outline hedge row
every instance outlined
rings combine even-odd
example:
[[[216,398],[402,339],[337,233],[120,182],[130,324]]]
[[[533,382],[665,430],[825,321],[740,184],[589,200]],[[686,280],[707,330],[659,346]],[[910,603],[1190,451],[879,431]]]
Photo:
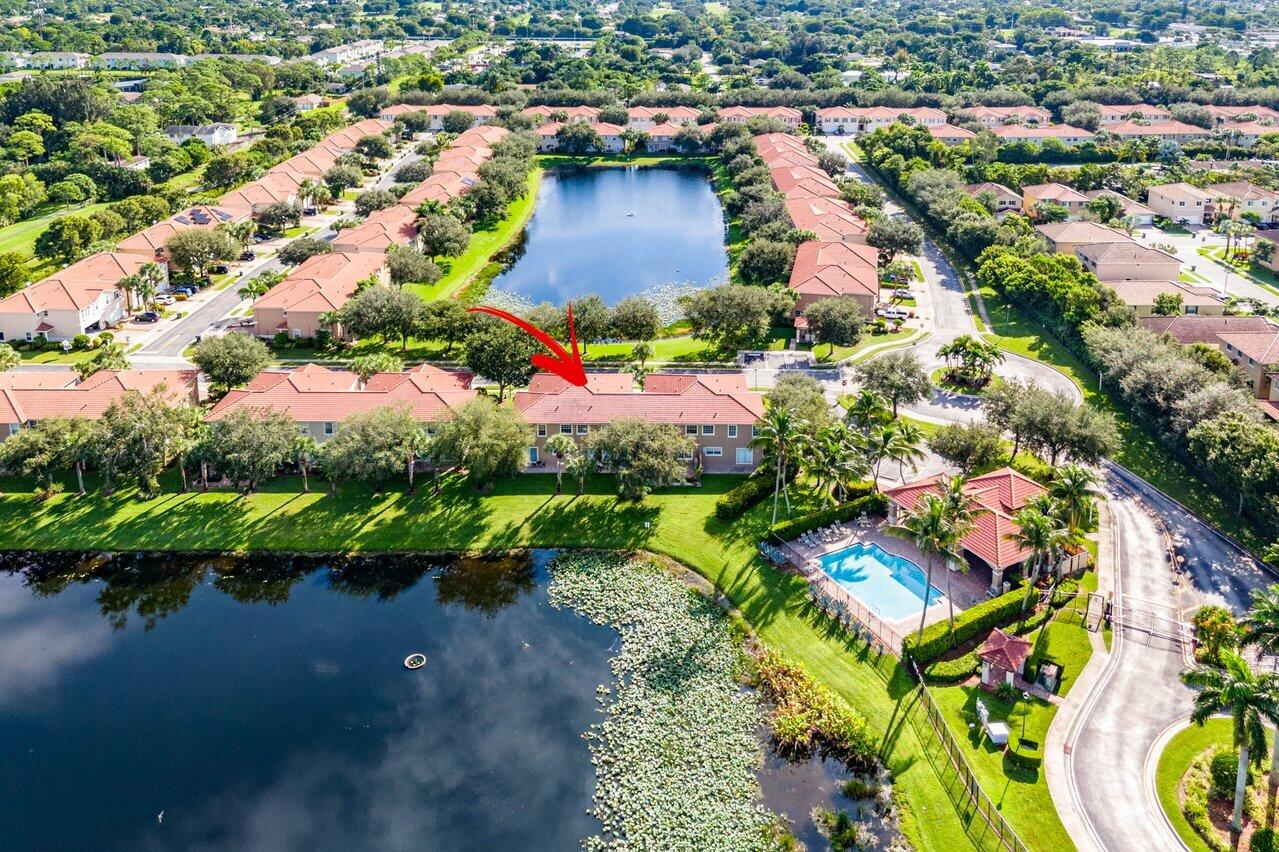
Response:
[[[851,520],[863,514],[883,516],[887,513],[888,500],[883,494],[875,492],[851,499],[837,507],[777,523],[770,528],[770,534],[775,540],[782,541],[793,540],[803,533],[838,522]],[[861,483],[856,490],[861,490]]]
[[[739,518],[752,508],[771,496],[774,487],[775,475],[773,471],[762,469],[746,478],[743,482],[720,497],[715,504],[715,514],[718,519],[724,521],[731,521]]]
[[[983,601],[955,616],[953,631],[948,620],[940,621],[926,627],[921,635],[913,632],[903,639],[903,655],[911,657],[921,666],[938,658],[957,645],[969,641],[993,628],[1010,622],[1020,614],[1025,596],[1025,589],[1018,588],[1000,596]]]
[[[932,662],[922,670],[925,679],[930,683],[946,684],[964,681],[976,673],[981,665],[975,650],[951,660],[940,660]]]

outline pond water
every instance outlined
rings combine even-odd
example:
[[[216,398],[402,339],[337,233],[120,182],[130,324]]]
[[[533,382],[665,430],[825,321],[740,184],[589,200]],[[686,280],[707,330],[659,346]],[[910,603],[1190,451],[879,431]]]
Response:
[[[492,289],[509,293],[533,303],[548,301],[557,304],[594,292],[609,303],[665,285],[689,283],[703,287],[726,280],[728,271],[723,212],[708,171],[694,167],[596,167],[551,169],[543,177],[533,217],[527,227],[522,246],[512,266],[493,281]]]
[[[0,573],[0,848],[491,849],[566,850],[599,829],[589,813],[595,776],[581,735],[595,719],[595,686],[612,681],[607,665],[617,634],[547,602],[544,562],[467,560],[446,566],[423,559],[342,561],[282,557],[254,560],[136,560],[127,556],[106,567],[107,580],[69,581],[43,558],[39,584],[28,575]],[[416,650],[428,656],[425,669],[408,671],[402,660]]]
[[[549,551],[526,556],[488,557],[177,556],[173,557],[0,554],[0,779],[0,848],[187,849],[332,849],[567,850],[601,829],[590,809],[596,780],[584,732],[599,719],[596,687],[614,682],[608,661],[621,648],[618,633],[547,601]],[[808,816],[815,805],[857,810],[836,791],[843,772],[828,760],[789,762],[767,752],[761,779],[764,807],[787,816],[811,849],[823,847]],[[410,672],[402,663],[413,651],[426,654],[426,667]]]

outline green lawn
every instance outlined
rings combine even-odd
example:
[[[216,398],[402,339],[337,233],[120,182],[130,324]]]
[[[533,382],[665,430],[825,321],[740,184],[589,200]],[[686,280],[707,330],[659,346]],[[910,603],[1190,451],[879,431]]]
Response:
[[[1161,805],[1172,826],[1185,844],[1194,852],[1210,852],[1209,847],[1188,822],[1182,813],[1179,792],[1179,785],[1193,759],[1209,748],[1215,746],[1229,747],[1232,739],[1231,721],[1226,718],[1209,719],[1203,727],[1193,725],[1177,734],[1168,742],[1159,758],[1155,775],[1156,791]]]
[[[1272,271],[1249,260],[1226,260],[1224,248],[1217,248],[1213,249],[1202,247],[1197,249],[1198,254],[1213,262],[1234,272],[1274,294],[1279,295],[1279,277]]]
[[[543,170],[535,166],[528,175],[528,188],[524,196],[510,204],[507,217],[495,225],[474,230],[466,252],[457,258],[437,260],[445,274],[436,284],[428,286],[416,285],[406,285],[427,300],[454,297],[472,281],[494,255],[511,244],[525,227],[535,208],[538,188]]]
[[[60,349],[47,351],[37,351],[33,350],[23,351],[20,348],[18,353],[25,364],[76,364],[82,361],[92,358],[95,353],[91,351],[73,351],[69,353],[64,353]]]
[[[1057,710],[1056,706],[1036,698],[1010,705],[989,692],[974,686],[953,686],[930,689],[955,738],[965,750],[970,765],[993,804],[1013,826],[1023,841],[1038,849],[1066,850],[1075,848],[1055,811],[1044,777],[1043,752],[1048,730]],[[992,744],[979,723],[976,708],[978,697],[986,705],[992,721],[1005,721],[1010,731],[1008,752]]]
[[[265,491],[248,497],[226,492],[178,494],[172,471],[163,477],[167,493],[145,501],[124,490],[110,497],[61,495],[38,504],[25,482],[0,480],[0,548],[291,550],[475,550],[531,546],[641,548],[678,558],[711,581],[734,603],[769,646],[797,660],[863,712],[884,740],[883,757],[895,773],[897,791],[905,807],[904,828],[917,848],[956,850],[978,846],[969,835],[947,792],[955,782],[942,754],[919,739],[915,725],[915,693],[906,672],[890,657],[878,658],[864,645],[835,628],[806,601],[804,580],[776,572],[756,557],[755,546],[767,525],[767,507],[763,505],[735,523],[725,524],[713,518],[714,501],[741,478],[707,476],[701,488],[663,489],[640,504],[617,501],[609,478],[592,480],[584,497],[555,496],[552,476],[528,475],[498,482],[491,493],[482,497],[461,481],[449,480],[440,496],[423,487],[412,497],[399,484],[379,495],[364,487],[348,486],[340,494],[300,493],[297,477],[273,480]],[[1030,806],[1009,810],[1010,816],[1029,819],[1020,829],[1029,838],[1046,816],[1030,816]],[[997,789],[990,795],[1003,798],[1008,793]]]
[[[41,215],[0,228],[0,252],[19,252],[29,255],[33,254],[35,241],[52,220],[61,216],[73,214],[87,216],[100,209],[104,209],[108,203],[102,202],[75,207],[56,207]]]
[[[919,329],[908,329],[898,332],[889,332],[882,334],[866,334],[858,344],[849,347],[835,346],[833,355],[829,354],[830,346],[822,344],[816,347],[817,355],[816,360],[820,363],[840,362],[848,360],[852,363],[857,363],[881,352],[913,342],[916,336],[920,334]]]

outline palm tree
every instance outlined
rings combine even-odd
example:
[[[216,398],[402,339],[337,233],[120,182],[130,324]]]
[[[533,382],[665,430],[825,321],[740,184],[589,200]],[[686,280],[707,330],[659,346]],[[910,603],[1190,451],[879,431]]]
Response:
[[[1220,666],[1200,664],[1182,677],[1187,684],[1200,690],[1195,697],[1191,719],[1201,727],[1211,716],[1221,713],[1230,714],[1233,724],[1233,745],[1240,751],[1231,828],[1237,832],[1241,829],[1247,770],[1250,761],[1258,766],[1265,758],[1266,742],[1263,720],[1279,724],[1279,675],[1271,673],[1257,675],[1238,653],[1232,650],[1223,652]]]
[[[1018,529],[1005,537],[1022,549],[1030,552],[1029,559],[1033,567],[1027,581],[1027,593],[1022,606],[1024,613],[1043,567],[1056,562],[1069,539],[1069,534],[1063,523],[1050,512],[1045,512],[1033,506],[1026,506],[1013,516]]]
[[[594,468],[594,461],[590,453],[576,452],[568,456],[563,465],[565,473],[578,482],[577,496],[583,494],[585,486],[585,480]]]
[[[1072,537],[1077,537],[1082,529],[1091,526],[1095,517],[1100,479],[1094,471],[1080,465],[1068,464],[1057,469],[1049,488],[1049,493],[1062,505]]]
[[[941,490],[941,498],[948,508],[954,526],[955,546],[974,528],[977,517],[987,512],[986,508],[978,505],[966,491],[967,477],[948,478],[944,476],[938,483]],[[951,570],[946,570],[946,593],[949,609],[949,622],[953,630],[954,618],[954,609],[951,591]],[[967,573],[968,563],[961,555],[954,561],[961,571]]]
[[[1279,583],[1264,589],[1255,589],[1252,594],[1252,606],[1240,623],[1242,630],[1240,640],[1244,645],[1255,645],[1261,652],[1272,655],[1279,654]],[[1279,725],[1276,724],[1269,782],[1271,786],[1279,785]]]
[[[578,453],[578,447],[572,436],[558,433],[548,438],[544,446],[545,451],[555,456],[558,464],[556,474],[557,489],[555,494],[559,495],[562,491],[562,481],[565,459],[570,456]]]
[[[641,368],[645,367],[647,359],[653,357],[654,353],[654,348],[648,341],[640,341],[632,346],[631,353],[631,359],[639,362]]]
[[[899,478],[904,481],[904,467],[909,463],[913,471],[917,472],[919,462],[927,457],[922,448],[924,437],[921,427],[912,422],[900,419],[892,423],[893,434],[888,447],[889,458],[899,464]]]
[[[891,410],[888,400],[880,392],[869,389],[863,389],[853,397],[847,409],[845,421],[850,427],[862,430],[866,429],[873,425],[887,423],[892,419]]]
[[[920,617],[919,634],[922,637],[932,584],[933,569],[936,558],[953,559],[961,558],[954,549],[959,537],[952,514],[952,507],[939,496],[931,493],[924,495],[912,510],[907,510],[898,523],[889,525],[885,528],[888,533],[910,541],[925,555],[927,564],[924,602]]]
[[[839,470],[846,467],[849,444],[846,439],[847,427],[840,423],[836,422],[820,428],[815,434],[800,437],[800,444],[804,451],[797,461],[805,474],[813,478],[816,489],[822,493],[822,509],[829,505],[833,491],[839,480]]]
[[[759,434],[751,442],[750,446],[760,448],[765,456],[775,467],[775,482],[771,523],[776,524],[779,494],[784,497],[788,516],[790,511],[789,495],[787,485],[787,471],[790,455],[802,431],[800,427],[803,421],[796,420],[788,409],[781,407],[769,409],[759,427]]]
[[[303,479],[303,493],[309,493],[309,469],[314,463],[319,451],[317,443],[310,435],[300,435],[295,438],[292,450],[293,460],[298,466]]]

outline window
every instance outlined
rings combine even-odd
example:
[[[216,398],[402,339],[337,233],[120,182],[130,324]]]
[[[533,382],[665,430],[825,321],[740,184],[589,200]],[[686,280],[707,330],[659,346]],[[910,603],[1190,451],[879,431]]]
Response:
[[[701,428],[701,435],[715,435],[715,425],[703,425]]]
[[[335,434],[335,423],[330,421],[324,423],[323,428],[323,435],[330,436]]]
[[[20,424],[14,423],[9,425],[9,431],[10,435],[15,435],[19,432],[20,428]]]
[[[677,458],[681,461],[688,462],[692,461],[693,457],[693,453],[689,452],[681,452]]]
[[[572,424],[560,424],[560,434],[571,435],[573,431]]]
[[[584,435],[588,434],[589,430],[589,426],[585,424],[579,424],[576,428],[576,433],[579,435]]]
[[[759,425],[752,425],[752,437],[755,438],[759,437],[760,433]]]
[[[749,465],[754,462],[752,448],[742,447],[736,449],[735,462],[739,465]]]
[[[722,447],[706,447],[703,451],[706,456],[711,457],[719,457],[723,455]]]
[[[537,437],[547,437],[547,426],[544,424],[537,424]]]
[[[694,436],[698,434],[698,427],[695,425],[686,425],[685,430],[685,434]]]

